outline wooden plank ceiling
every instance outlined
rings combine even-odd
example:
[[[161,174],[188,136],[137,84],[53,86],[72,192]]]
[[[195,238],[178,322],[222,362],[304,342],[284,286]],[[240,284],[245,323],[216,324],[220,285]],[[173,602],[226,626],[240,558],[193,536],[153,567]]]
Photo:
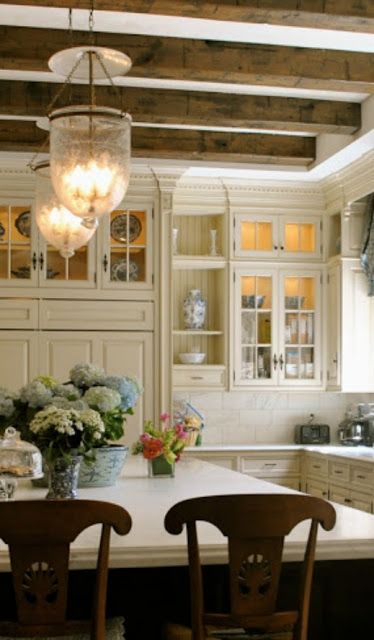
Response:
[[[374,93],[374,74],[373,53],[369,51],[340,50],[221,40],[106,32],[95,29],[92,39],[87,31],[80,31],[40,26],[17,26],[5,20],[0,25],[0,151],[31,151],[39,149],[47,133],[36,126],[36,118],[46,115],[49,106],[61,87],[61,81],[49,75],[48,60],[53,53],[73,45],[93,44],[115,48],[128,54],[134,63],[127,77],[137,79],[137,86],[97,86],[97,104],[126,109],[133,117],[132,152],[133,157],[209,161],[223,163],[250,163],[309,166],[315,160],[317,136],[327,133],[354,137],[361,128],[361,99]],[[374,0],[237,0],[214,2],[210,0],[94,0],[13,0],[10,4],[28,7],[63,8],[94,9],[94,16],[102,12],[134,12],[138,14],[174,16],[182,20],[197,18],[220,21],[334,30],[348,34],[357,33],[374,34]],[[56,100],[55,106],[86,103],[88,99],[87,86],[75,83]],[[172,86],[180,81],[198,83],[194,90]],[[348,93],[362,96],[356,99],[344,97]],[[296,92],[300,89],[306,90],[301,98]],[[159,82],[157,86],[149,86],[150,80]],[[0,6],[9,4],[0,0]]]

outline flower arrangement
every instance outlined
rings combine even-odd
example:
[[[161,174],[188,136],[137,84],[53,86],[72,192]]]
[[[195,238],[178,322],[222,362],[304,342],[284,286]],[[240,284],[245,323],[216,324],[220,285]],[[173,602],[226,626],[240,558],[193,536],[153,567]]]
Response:
[[[169,424],[170,416],[165,413],[160,416],[161,425],[158,429],[154,426],[152,421],[145,421],[144,432],[133,446],[132,454],[137,454],[142,453],[144,458],[151,460],[163,455],[170,465],[178,461],[186,443],[187,434],[183,424],[179,423],[172,425]]]
[[[30,424],[30,430],[33,441],[40,449],[47,463],[51,464],[62,457],[67,462],[71,461],[72,457],[76,455],[81,455],[88,461],[93,459],[92,452],[97,442],[101,440],[105,429],[105,425],[99,413],[92,409],[79,410],[58,408],[51,404],[36,413]]]
[[[133,414],[133,410],[142,391],[141,387],[135,379],[125,376],[108,376],[102,368],[92,364],[77,364],[71,369],[68,382],[62,384],[50,376],[40,376],[21,388],[18,393],[14,393],[0,386],[0,436],[8,425],[13,425],[20,432],[23,439],[34,442],[36,438],[36,432],[31,429],[31,424],[39,412],[51,406],[62,411],[76,411],[81,416],[83,412],[90,410],[96,411],[104,424],[104,428],[100,433],[100,438],[95,437],[95,447],[106,445],[121,438],[124,434],[126,415]],[[63,414],[54,413],[55,418],[59,415],[62,420]],[[76,415],[74,419],[78,425],[78,419]]]

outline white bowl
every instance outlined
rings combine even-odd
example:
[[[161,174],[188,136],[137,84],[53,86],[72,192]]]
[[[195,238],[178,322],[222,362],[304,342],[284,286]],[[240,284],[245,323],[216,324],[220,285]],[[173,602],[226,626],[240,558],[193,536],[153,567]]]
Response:
[[[184,364],[200,364],[204,361],[206,353],[198,353],[192,352],[190,353],[180,353],[179,356],[180,361]]]

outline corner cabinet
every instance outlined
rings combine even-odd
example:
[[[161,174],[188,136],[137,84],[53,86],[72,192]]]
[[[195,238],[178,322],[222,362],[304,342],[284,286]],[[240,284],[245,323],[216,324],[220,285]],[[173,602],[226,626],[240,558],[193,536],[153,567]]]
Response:
[[[224,213],[198,213],[173,215],[172,300],[172,332],[173,386],[175,390],[192,388],[223,389],[227,384],[227,305],[223,302],[227,299],[226,218]],[[196,329],[186,328],[183,313],[183,303],[189,292],[194,289],[200,290],[203,298],[206,302],[205,322],[202,328]],[[191,354],[196,352],[204,354],[202,364],[182,363],[180,354]]]
[[[350,258],[336,258],[331,260],[328,267],[327,298],[328,329],[327,350],[327,388],[331,390],[338,390],[346,392],[374,392],[374,298],[368,296],[368,282],[358,259]]]
[[[233,338],[233,373],[232,384],[233,388],[248,387],[322,387],[321,340],[321,296],[322,270],[291,267],[279,269],[272,266],[259,267],[257,263],[232,268],[233,291],[232,310]]]

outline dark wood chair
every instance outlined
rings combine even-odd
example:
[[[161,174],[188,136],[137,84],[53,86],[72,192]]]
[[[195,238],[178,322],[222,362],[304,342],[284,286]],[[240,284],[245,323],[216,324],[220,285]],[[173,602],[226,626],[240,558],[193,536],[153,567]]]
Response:
[[[60,501],[38,500],[30,501],[0,502],[0,537],[9,547],[12,577],[16,603],[17,621],[0,622],[0,635],[10,637],[46,637],[77,634],[88,632],[93,640],[106,640],[105,622],[108,564],[111,527],[120,535],[126,535],[131,529],[131,518],[127,511],[118,505],[94,500],[64,500]],[[91,620],[66,620],[70,545],[83,530],[95,524],[101,524],[101,535],[98,550],[95,582]]]
[[[321,499],[301,494],[256,495],[226,495],[202,497],[183,501],[173,506],[165,516],[165,529],[172,534],[179,534],[186,524],[190,578],[191,618],[191,629],[168,623],[165,628],[165,639],[170,640],[203,640],[209,636],[224,638],[273,638],[299,640],[306,640],[314,559],[318,525],[329,531],[335,525],[335,511],[331,504]],[[204,610],[203,581],[196,524],[197,520],[214,524],[228,540],[229,588],[230,600],[228,613],[209,613]],[[298,599],[291,611],[277,611],[277,604],[284,538],[298,523],[311,518],[311,523],[302,566]]]

